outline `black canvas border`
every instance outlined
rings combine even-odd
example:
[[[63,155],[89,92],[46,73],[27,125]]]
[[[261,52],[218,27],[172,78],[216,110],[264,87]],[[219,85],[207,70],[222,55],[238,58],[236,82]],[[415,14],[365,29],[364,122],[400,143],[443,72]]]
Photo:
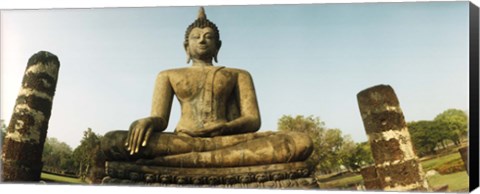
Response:
[[[470,83],[470,107],[469,114],[470,116],[469,123],[469,188],[470,192],[477,188],[479,185],[479,100],[480,102],[479,93],[479,23],[479,8],[474,4],[470,2],[469,7],[469,43]]]

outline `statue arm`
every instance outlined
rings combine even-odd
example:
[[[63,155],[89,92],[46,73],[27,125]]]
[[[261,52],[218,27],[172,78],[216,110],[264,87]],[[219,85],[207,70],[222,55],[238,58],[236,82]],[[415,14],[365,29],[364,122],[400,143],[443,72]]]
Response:
[[[153,95],[151,111],[151,115],[150,117],[157,121],[158,125],[155,126],[154,130],[159,132],[163,131],[167,128],[169,120],[171,109],[174,94],[167,72],[161,72],[157,77],[155,84],[155,87]]]
[[[135,121],[131,124],[125,145],[127,149],[131,155],[138,153],[140,147],[145,147],[147,143],[153,132],[160,132],[166,129],[168,123],[173,97],[173,90],[170,84],[167,72],[161,72],[157,77],[154,90],[152,106],[151,116],[146,118],[139,119]]]
[[[227,123],[225,128],[223,134],[236,134],[252,132],[258,131],[260,127],[261,123],[260,115],[254,86],[253,81],[249,73],[245,71],[241,71],[238,75],[237,82],[236,91],[236,96],[240,111],[240,117],[237,118]]]

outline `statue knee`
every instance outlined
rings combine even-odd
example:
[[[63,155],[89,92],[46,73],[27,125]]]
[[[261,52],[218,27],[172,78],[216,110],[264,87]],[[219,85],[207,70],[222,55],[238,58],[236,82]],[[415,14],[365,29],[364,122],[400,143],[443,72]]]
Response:
[[[294,141],[295,146],[296,150],[296,154],[299,161],[301,161],[305,160],[310,156],[313,151],[313,142],[311,138],[305,133],[297,132],[290,132],[289,134],[290,136]]]
[[[111,159],[118,158],[117,154],[121,151],[123,156],[123,152],[127,153],[124,146],[128,132],[129,131],[123,131],[117,130],[119,131],[111,131],[105,134],[101,141],[101,149],[104,153],[107,158],[107,159]]]

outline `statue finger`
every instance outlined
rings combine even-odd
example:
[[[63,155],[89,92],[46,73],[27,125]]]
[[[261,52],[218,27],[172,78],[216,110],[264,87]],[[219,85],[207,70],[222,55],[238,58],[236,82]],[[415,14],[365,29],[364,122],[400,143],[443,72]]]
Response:
[[[134,136],[136,132],[136,130],[137,129],[133,128],[129,131],[128,139],[128,143],[127,150],[131,152],[133,151],[134,145]]]
[[[139,128],[141,129],[137,130],[138,132],[134,142],[135,144],[135,146],[134,153],[138,153],[139,150],[141,146],[141,144],[143,140],[145,132],[145,129],[143,128]]]
[[[140,128],[139,130],[139,128],[135,128],[135,130],[133,132],[132,140],[130,141],[131,145],[129,146],[131,146],[130,149],[131,147],[130,153],[132,156],[135,152],[137,139],[138,137]]]
[[[132,132],[137,123],[137,121],[135,121],[130,125],[129,130],[127,135],[127,139],[125,143],[125,146],[127,146],[127,150],[131,149],[130,148],[131,142],[132,137],[130,136],[132,136]]]
[[[125,142],[125,146],[127,146],[127,150],[129,150],[129,145],[132,145],[128,142],[130,142],[131,136],[130,138],[132,129],[131,127],[128,132],[127,137]]]
[[[147,141],[148,142],[153,131],[153,127],[152,126],[148,128],[145,135],[144,140],[142,144],[143,148],[144,147],[147,145]]]
[[[145,133],[145,129],[143,128],[141,128],[138,133],[138,135],[135,141],[135,149],[134,153],[138,153],[139,150],[141,146],[141,144],[144,138]]]

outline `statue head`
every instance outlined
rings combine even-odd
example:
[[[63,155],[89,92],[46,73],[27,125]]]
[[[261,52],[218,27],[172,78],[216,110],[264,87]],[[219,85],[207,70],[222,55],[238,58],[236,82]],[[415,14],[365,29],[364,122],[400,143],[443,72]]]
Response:
[[[207,19],[205,12],[203,7],[200,7],[199,13],[196,20],[191,24],[188,27],[185,34],[184,47],[187,53],[187,63],[189,63],[192,57],[189,48],[189,39],[192,32],[192,31],[196,32],[197,31],[204,32],[208,31],[212,33],[215,47],[213,53],[210,54],[213,56],[207,56],[213,58],[215,62],[218,62],[217,57],[218,52],[221,46],[221,42],[218,28],[217,27],[214,23]]]

